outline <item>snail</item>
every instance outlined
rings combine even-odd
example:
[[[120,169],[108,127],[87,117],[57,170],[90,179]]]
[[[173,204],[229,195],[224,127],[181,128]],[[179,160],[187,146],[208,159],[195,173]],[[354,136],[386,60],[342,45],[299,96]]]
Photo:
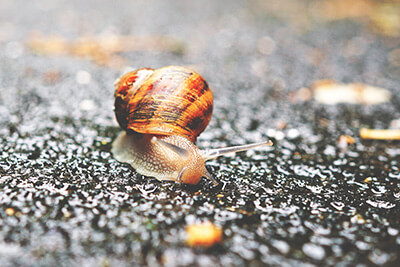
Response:
[[[116,138],[112,145],[112,152],[117,161],[128,163],[139,173],[145,176],[154,177],[159,180],[169,180],[189,184],[198,184],[203,176],[209,178],[215,185],[219,184],[208,171],[205,166],[205,161],[230,153],[242,151],[265,145],[272,145],[270,141],[231,147],[216,149],[201,150],[194,145],[197,137],[207,126],[211,118],[213,107],[213,95],[206,81],[197,73],[184,67],[174,66],[170,66],[157,69],[143,68],[127,73],[115,81],[115,114],[120,127],[125,130]]]

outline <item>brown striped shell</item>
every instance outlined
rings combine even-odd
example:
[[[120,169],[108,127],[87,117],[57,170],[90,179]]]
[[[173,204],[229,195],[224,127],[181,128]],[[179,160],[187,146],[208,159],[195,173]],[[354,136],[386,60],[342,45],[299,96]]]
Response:
[[[198,73],[183,67],[173,66],[169,66],[154,70],[149,68],[139,69],[124,75],[115,83],[115,112],[118,122],[123,129],[145,134],[160,135],[165,136],[176,135],[185,137],[191,141],[195,141],[197,137],[207,126],[211,118],[213,106],[213,95],[206,82]]]

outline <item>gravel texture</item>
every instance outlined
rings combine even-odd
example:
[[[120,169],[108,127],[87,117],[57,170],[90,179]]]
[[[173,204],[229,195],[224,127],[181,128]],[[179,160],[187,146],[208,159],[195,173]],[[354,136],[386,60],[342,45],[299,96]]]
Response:
[[[366,141],[359,137],[359,128],[387,128],[399,125],[400,111],[400,38],[377,31],[368,16],[331,19],[316,6],[323,1],[258,1],[57,1],[24,1],[2,0],[0,11],[0,246],[1,266],[113,266],[146,265],[184,266],[191,265],[211,266],[276,265],[287,266],[340,265],[397,265],[400,261],[400,143],[393,141]],[[207,168],[221,182],[217,187],[205,178],[195,187],[139,176],[132,168],[113,159],[110,149],[112,141],[120,131],[113,114],[113,81],[130,68],[149,67],[157,68],[167,65],[191,66],[207,80],[214,93],[214,112],[211,122],[196,144],[202,148],[213,148],[272,139],[275,146],[219,158],[207,163]],[[72,54],[47,55],[29,48],[29,39],[39,33],[43,36],[60,36],[70,41],[85,36],[129,35],[134,36],[166,36],[178,41],[180,49],[134,49],[111,54],[125,61],[117,67]],[[332,79],[342,83],[359,82],[385,88],[393,92],[390,102],[378,105],[341,104],[329,106],[299,95],[300,88],[308,88],[318,79]],[[191,247],[186,244],[186,225],[209,221],[223,229],[223,242],[210,248]],[[342,146],[338,141],[341,135],[353,136],[355,143]]]

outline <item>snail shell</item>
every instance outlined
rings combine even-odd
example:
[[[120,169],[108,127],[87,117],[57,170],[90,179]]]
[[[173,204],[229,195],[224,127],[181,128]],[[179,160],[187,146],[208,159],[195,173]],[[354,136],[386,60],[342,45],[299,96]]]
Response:
[[[112,145],[112,152],[117,161],[129,163],[140,174],[157,178],[159,180],[169,180],[196,185],[204,175],[217,185],[217,181],[207,171],[204,161],[229,153],[247,150],[262,145],[271,144],[270,141],[266,142],[220,149],[202,150],[197,148],[193,143],[197,137],[207,126],[211,118],[213,106],[213,95],[206,82],[198,73],[183,67],[169,66],[155,70],[148,68],[142,68],[126,74],[115,82],[115,112],[118,123],[125,131],[119,135]]]
[[[115,101],[115,111],[118,122],[123,129],[145,134],[162,135],[175,135],[182,136],[193,142],[197,137],[207,126],[211,118],[213,107],[213,95],[206,81],[197,73],[182,67],[174,66],[170,66],[154,70],[145,68],[134,71],[122,76],[120,80],[116,82]]]

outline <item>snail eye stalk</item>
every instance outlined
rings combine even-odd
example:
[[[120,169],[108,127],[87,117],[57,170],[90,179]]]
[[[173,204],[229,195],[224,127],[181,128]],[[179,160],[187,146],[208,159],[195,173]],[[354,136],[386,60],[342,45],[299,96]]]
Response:
[[[257,143],[228,147],[224,148],[212,149],[203,150],[202,152],[202,156],[204,160],[205,161],[217,158],[217,157],[231,153],[232,153],[244,151],[267,145],[272,147],[273,143],[270,139],[268,141]]]

